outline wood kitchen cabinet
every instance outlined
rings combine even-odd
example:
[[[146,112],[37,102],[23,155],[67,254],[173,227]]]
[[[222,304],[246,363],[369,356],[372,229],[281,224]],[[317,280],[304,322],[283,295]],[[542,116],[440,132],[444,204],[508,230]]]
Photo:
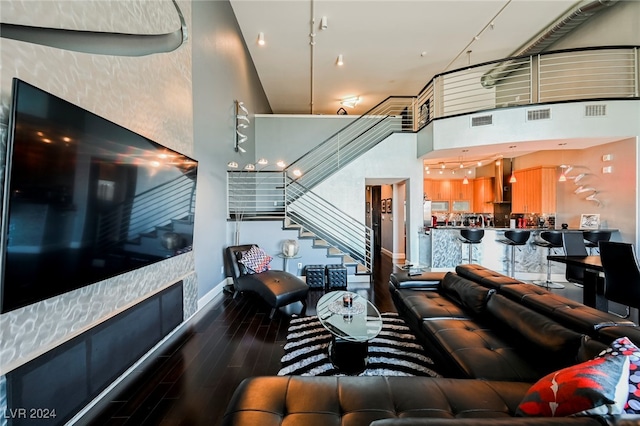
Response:
[[[480,178],[473,179],[473,211],[479,213],[493,213],[494,209],[493,205],[495,189],[494,188],[494,178],[488,177],[484,177]]]
[[[556,168],[552,166],[544,166],[534,168],[519,170],[514,172],[517,182],[511,185],[512,194],[511,211],[514,213],[552,213],[556,211]]]
[[[429,194],[430,198],[435,201],[451,201],[450,193],[451,194],[451,180],[442,180],[432,179],[430,185],[431,183],[431,194]]]
[[[459,212],[473,211],[473,185],[471,179],[469,184],[463,184],[461,179],[450,180],[446,179],[442,180],[436,179],[424,179],[424,191],[432,201],[447,201],[449,204],[450,211]]]

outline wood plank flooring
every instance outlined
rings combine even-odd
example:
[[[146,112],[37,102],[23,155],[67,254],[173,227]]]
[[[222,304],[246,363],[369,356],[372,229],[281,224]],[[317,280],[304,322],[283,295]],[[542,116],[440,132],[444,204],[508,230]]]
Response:
[[[135,381],[109,403],[107,407],[92,421],[91,425],[186,425],[218,425],[235,388],[246,377],[262,375],[275,375],[279,369],[289,321],[288,316],[277,314],[273,320],[269,319],[269,308],[259,300],[246,296],[235,300],[230,295],[225,293],[207,307],[200,319],[191,326],[186,334],[165,353],[155,359],[151,367],[145,369]],[[376,261],[372,288],[355,290],[375,303],[380,312],[396,312],[388,288],[388,277],[395,268],[388,257],[382,256]],[[581,290],[568,283],[566,289],[553,291],[575,300],[581,299]],[[308,315],[315,314],[315,305],[322,291],[311,291],[308,298]]]
[[[110,402],[104,410],[91,421],[91,425],[186,425],[218,425],[234,390],[243,379],[250,376],[273,375],[279,370],[290,317],[277,313],[273,320],[269,319],[270,308],[259,300],[248,296],[235,299],[225,293],[211,303],[206,311],[181,339],[159,357],[130,385]],[[363,283],[357,283],[357,292],[372,301],[381,312],[396,312],[388,290],[388,278],[393,269],[391,261],[385,255],[377,259],[372,288],[361,289]],[[307,315],[315,314],[315,304],[324,292],[315,290],[309,292]]]

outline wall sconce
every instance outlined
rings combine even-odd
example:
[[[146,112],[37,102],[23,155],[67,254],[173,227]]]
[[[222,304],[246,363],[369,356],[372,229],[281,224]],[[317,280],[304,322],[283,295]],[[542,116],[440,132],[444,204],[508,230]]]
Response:
[[[248,140],[248,137],[239,130],[248,128],[250,122],[248,116],[249,112],[244,106],[243,102],[235,100],[235,124],[236,126],[234,142],[234,151],[244,153],[247,151],[240,146],[240,145]]]

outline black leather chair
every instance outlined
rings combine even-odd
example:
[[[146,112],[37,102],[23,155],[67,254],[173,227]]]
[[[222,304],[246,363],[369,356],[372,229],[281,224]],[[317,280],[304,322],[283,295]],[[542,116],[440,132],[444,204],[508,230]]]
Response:
[[[484,229],[472,228],[466,228],[460,230],[460,234],[459,239],[463,244],[468,244],[468,262],[469,264],[473,263],[473,245],[481,243],[483,237],[485,232]]]
[[[547,255],[551,255],[553,249],[563,247],[562,232],[556,231],[542,231],[540,235],[541,240],[534,240],[534,244],[540,247],[547,248]],[[534,284],[545,287],[548,289],[562,289],[566,286],[562,284],[551,281],[551,261],[547,259],[547,276],[545,281],[533,281]]]
[[[604,269],[605,283],[605,299],[627,306],[626,315],[620,315],[625,318],[630,317],[630,311],[629,307],[640,308],[640,269],[633,245],[627,243],[600,241],[599,248],[602,264]]]
[[[274,316],[276,309],[291,307],[294,303],[300,305],[299,314],[304,315],[306,308],[306,300],[309,287],[303,280],[288,272],[280,270],[270,270],[259,273],[249,273],[244,265],[239,262],[244,252],[250,249],[253,245],[230,246],[225,249],[225,266],[227,276],[233,278],[234,288],[234,298],[245,292],[255,293],[271,306],[270,319]]]
[[[566,256],[588,256],[582,232],[576,232],[568,231],[562,233],[564,251]],[[584,286],[584,268],[578,266],[566,265],[566,270],[565,277],[567,281],[572,283],[579,287]]]
[[[593,254],[593,249],[598,247],[598,243],[601,241],[609,241],[611,237],[611,231],[597,230],[583,230],[583,236],[585,241],[585,245],[587,248],[590,254]]]
[[[515,246],[522,246],[526,244],[530,236],[530,231],[526,230],[519,229],[517,230],[509,230],[505,231],[503,239],[498,239],[497,241],[503,244],[507,245],[511,247],[510,266],[511,273],[510,276],[515,279]]]

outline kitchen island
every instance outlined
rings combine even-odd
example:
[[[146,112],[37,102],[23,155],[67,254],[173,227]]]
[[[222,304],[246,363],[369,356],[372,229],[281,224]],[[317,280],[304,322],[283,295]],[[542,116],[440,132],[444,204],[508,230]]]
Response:
[[[421,265],[436,271],[454,270],[457,265],[468,263],[468,246],[459,239],[461,229],[468,228],[460,226],[428,228],[419,237],[420,245],[419,256]],[[532,233],[525,245],[515,247],[516,275],[520,278],[528,280],[546,279],[547,255],[547,249],[534,244],[535,240],[540,240],[540,233],[551,229],[537,228],[525,228]],[[473,262],[493,270],[507,274],[507,267],[510,261],[510,247],[497,241],[504,238],[504,232],[513,228],[502,228],[486,227],[484,236],[480,244],[473,244]],[[565,275],[565,265],[557,263],[551,263],[551,273]],[[619,240],[619,234],[617,229],[606,229],[612,232],[612,240]],[[580,229],[556,229],[556,231],[567,232],[583,231]],[[563,255],[563,250],[560,248],[552,250],[551,254]]]

